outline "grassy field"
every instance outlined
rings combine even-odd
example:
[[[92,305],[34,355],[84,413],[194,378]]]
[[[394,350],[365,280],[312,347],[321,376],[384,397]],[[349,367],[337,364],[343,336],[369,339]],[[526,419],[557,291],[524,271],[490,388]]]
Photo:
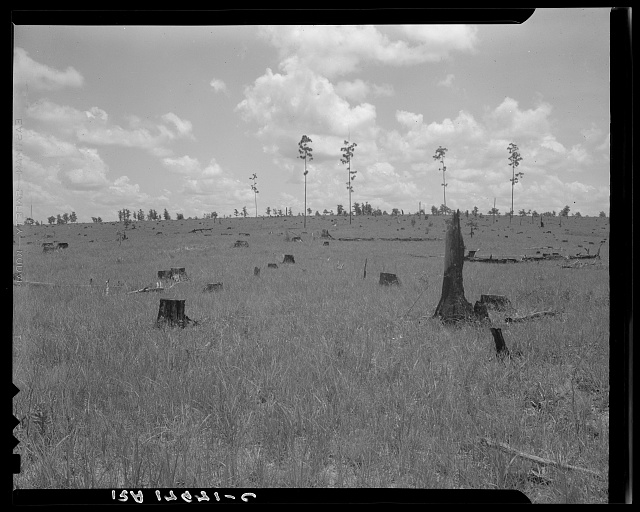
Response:
[[[563,268],[564,261],[489,264],[467,261],[464,266],[465,297],[473,304],[483,294],[507,295],[515,311],[491,314],[511,351],[522,355],[502,362],[496,359],[493,338],[486,325],[444,326],[432,317],[441,294],[446,217],[385,216],[344,218],[308,217],[305,230],[302,217],[142,222],[127,230],[128,239],[118,242],[119,223],[27,227],[19,241],[24,261],[22,280],[58,285],[14,285],[13,336],[13,381],[21,391],[13,401],[23,470],[13,480],[18,488],[201,487],[362,487],[519,489],[536,503],[607,502],[609,444],[609,243],[601,245],[601,259],[579,268]],[[554,251],[566,255],[596,250],[609,234],[608,218],[550,218],[541,229],[538,219],[478,218],[474,236],[462,215],[465,244],[480,256],[511,256]],[[187,315],[199,323],[185,328],[155,328],[160,297],[185,299]],[[156,271],[184,266],[190,279],[162,292],[130,294],[125,292],[156,284]],[[479,442],[484,436],[524,453],[601,473],[602,477],[519,458]],[[503,324],[504,316],[553,309],[560,314],[518,324]],[[338,238],[421,237],[426,241],[342,241]],[[379,286],[379,272],[396,273],[402,286]],[[42,241],[69,242],[69,249],[43,254]],[[223,281],[224,291],[203,294],[203,285]],[[326,247],[319,235],[326,228],[334,238]],[[284,254],[294,255],[296,264],[282,264]],[[235,240],[249,241],[249,247],[233,248]],[[287,241],[296,234],[303,242]]]

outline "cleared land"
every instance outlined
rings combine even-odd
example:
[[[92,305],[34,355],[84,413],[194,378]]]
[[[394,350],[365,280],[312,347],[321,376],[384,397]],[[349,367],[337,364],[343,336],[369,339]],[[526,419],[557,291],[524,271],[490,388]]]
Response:
[[[56,285],[14,285],[13,338],[13,381],[21,391],[13,401],[23,470],[13,481],[20,488],[161,487],[382,487],[520,489],[534,502],[606,502],[609,443],[609,243],[603,243],[599,259],[569,269],[563,260],[498,264],[464,262],[465,295],[472,304],[483,294],[506,295],[515,310],[490,313],[494,326],[500,327],[513,358],[499,362],[488,326],[445,327],[432,318],[442,287],[445,217],[383,217],[309,218],[303,231],[301,217],[143,222],[127,230],[127,240],[118,241],[119,223],[27,227],[19,241],[24,261],[22,280]],[[467,249],[478,249],[477,256],[516,257],[552,250],[564,255],[596,251],[609,232],[608,218],[549,218],[541,229],[538,219],[479,218],[472,239],[464,215],[461,221]],[[187,315],[199,323],[185,328],[155,328],[160,298],[185,299]],[[157,285],[157,271],[184,266],[190,279],[156,293],[126,293]],[[527,322],[506,324],[503,319],[548,310],[560,313]],[[337,238],[429,238],[421,241],[341,241]],[[381,271],[398,275],[401,287],[377,284]],[[43,253],[42,242],[68,242],[65,249]],[[222,291],[202,293],[206,283],[225,283]],[[294,255],[296,264],[282,264],[284,254]],[[335,237],[323,246],[322,228]],[[533,458],[520,457],[485,438]],[[237,240],[247,241],[250,247],[233,247]]]

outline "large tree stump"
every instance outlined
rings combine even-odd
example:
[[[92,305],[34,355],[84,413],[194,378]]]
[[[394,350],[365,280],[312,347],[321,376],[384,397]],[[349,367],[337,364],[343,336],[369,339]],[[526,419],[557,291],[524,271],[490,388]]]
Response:
[[[284,255],[284,258],[283,263],[288,263],[295,264],[295,260],[293,255]]]
[[[206,284],[204,288],[203,287],[203,292],[221,291],[225,288],[223,288],[223,283],[221,282],[217,282],[219,283],[212,283]]]
[[[164,325],[184,327],[186,323],[185,308],[185,300],[175,299],[160,299],[159,309],[156,324],[158,326]]]
[[[460,227],[460,213],[458,209],[453,215],[448,228],[445,241],[444,270],[443,283],[441,297],[433,317],[439,317],[444,323],[453,323],[463,320],[475,320],[474,307],[465,299],[463,282],[464,244]]]

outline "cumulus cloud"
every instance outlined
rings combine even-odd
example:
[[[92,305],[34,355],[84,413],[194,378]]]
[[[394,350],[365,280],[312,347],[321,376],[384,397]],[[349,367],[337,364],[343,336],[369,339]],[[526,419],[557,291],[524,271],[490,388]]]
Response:
[[[451,87],[453,83],[453,81],[455,77],[453,74],[447,74],[446,78],[438,82],[437,86],[447,87]]]
[[[362,133],[375,127],[376,109],[371,103],[361,103],[352,107],[347,100],[337,93],[332,83],[328,79],[301,65],[294,58],[286,62],[284,73],[274,73],[270,68],[250,86],[245,89],[245,99],[237,105],[236,109],[246,121],[256,123],[259,127],[258,134],[272,137],[282,135],[283,130],[292,134],[302,131],[344,136],[359,130]]]
[[[178,131],[179,136],[188,137],[193,137],[191,133],[192,129],[192,123],[187,120],[183,120],[173,113],[170,112],[161,116],[163,120],[170,123],[174,125]]]
[[[215,78],[210,81],[210,85],[214,90],[217,94],[217,92],[222,92],[226,93],[227,91],[227,87],[225,83],[225,82],[220,79],[215,79]]]
[[[84,82],[83,76],[70,65],[66,70],[61,71],[39,63],[33,60],[24,49],[17,47],[14,51],[14,85],[19,86],[25,83],[31,88],[38,90],[57,90],[67,87],[82,87]]]
[[[200,164],[197,159],[185,155],[178,158],[170,158],[168,157],[163,159],[162,162],[168,169],[179,174],[188,175],[194,174],[200,172]]]
[[[550,124],[549,119],[552,109],[551,105],[543,101],[534,109],[521,110],[516,100],[507,96],[500,105],[486,115],[485,120],[487,125],[496,136],[511,138],[529,138],[550,132]]]
[[[284,60],[294,55],[306,66],[329,78],[350,73],[359,70],[363,64],[412,65],[427,62],[436,62],[449,57],[451,51],[473,51],[477,41],[476,35],[477,29],[471,26],[452,26],[442,27],[426,25],[418,26],[391,27],[382,29],[372,26],[354,26],[346,25],[332,26],[322,25],[318,26],[307,25],[303,26],[289,26],[263,27],[261,33],[269,42],[279,50],[280,58]]]

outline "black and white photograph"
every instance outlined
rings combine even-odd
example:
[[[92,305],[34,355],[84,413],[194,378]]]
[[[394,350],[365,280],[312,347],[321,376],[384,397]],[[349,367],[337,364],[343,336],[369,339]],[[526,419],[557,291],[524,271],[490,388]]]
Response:
[[[345,23],[338,12],[319,23],[289,24],[272,15],[218,23],[213,15],[176,24],[166,15],[147,23],[82,18],[13,24],[12,71],[13,302],[12,353],[13,410],[19,469],[13,476],[13,493],[24,490],[103,490],[105,503],[132,502],[156,503],[173,497],[179,502],[260,501],[260,491],[312,489],[317,496],[346,491],[517,491],[530,503],[609,503],[610,285],[611,145],[611,8],[530,8],[518,23],[429,21],[429,9],[417,11],[417,20]]]

